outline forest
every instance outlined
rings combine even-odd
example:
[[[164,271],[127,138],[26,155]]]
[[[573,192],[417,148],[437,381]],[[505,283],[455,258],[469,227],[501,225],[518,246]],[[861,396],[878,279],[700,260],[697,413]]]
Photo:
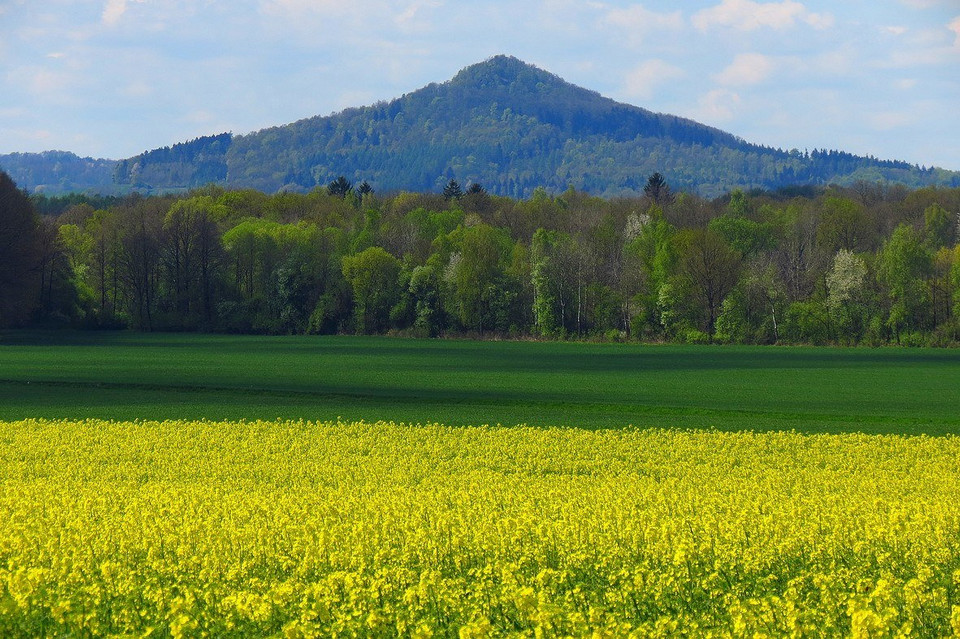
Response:
[[[645,179],[642,197],[603,199],[572,189],[554,196],[539,188],[527,200],[491,195],[479,184],[446,183],[442,193],[375,193],[366,182],[356,185],[342,177],[307,193],[265,193],[208,186],[175,196],[29,196],[0,172],[0,327],[114,329],[282,334],[375,334],[699,343],[880,345],[885,344],[946,346],[960,344],[960,248],[958,244],[959,189],[928,187],[912,190],[899,185],[859,182],[849,187],[797,187],[770,191],[732,192],[714,199],[674,191],[658,172]]]
[[[480,182],[490,194],[529,199],[538,187],[557,194],[570,187],[607,198],[642,196],[645,178],[656,171],[666,175],[675,189],[713,199],[735,189],[775,189],[796,184],[851,186],[858,181],[902,183],[913,189],[927,186],[960,187],[960,172],[824,149],[781,149],[752,144],[734,135],[690,120],[616,102],[514,58],[498,56],[464,69],[447,82],[427,86],[390,101],[309,118],[243,135],[210,135],[148,151],[120,161],[97,160],[60,152],[0,155],[0,165],[22,188],[51,195],[80,191],[99,193],[181,193],[213,183],[229,189],[308,192],[341,176],[354,182],[366,181],[379,192],[441,190],[451,178],[463,183]]]

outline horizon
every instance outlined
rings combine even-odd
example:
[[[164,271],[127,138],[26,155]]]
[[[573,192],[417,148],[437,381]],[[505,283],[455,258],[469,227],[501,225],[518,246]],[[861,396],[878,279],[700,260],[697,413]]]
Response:
[[[100,3],[59,0],[41,6],[21,0],[0,0],[0,19],[11,38],[0,46],[0,86],[8,101],[0,107],[0,154],[60,150],[86,157],[120,160],[147,151],[226,131],[238,135],[392,99],[432,83],[446,82],[462,69],[500,54],[512,56],[618,102],[686,118],[728,132],[753,144],[782,149],[834,149],[859,155],[960,171],[960,125],[955,116],[960,86],[955,70],[960,58],[960,4],[952,0],[888,0],[854,8],[823,2],[724,0],[689,3],[680,11],[666,1],[573,3],[568,0],[548,0],[519,7],[491,0],[464,8],[437,0],[396,3],[368,0],[348,10],[336,3],[299,0],[210,1],[200,7],[182,0],[106,0]]]

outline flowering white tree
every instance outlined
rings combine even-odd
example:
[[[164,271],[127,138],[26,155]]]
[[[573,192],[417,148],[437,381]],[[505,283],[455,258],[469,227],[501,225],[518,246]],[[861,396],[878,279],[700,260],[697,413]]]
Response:
[[[857,316],[855,309],[857,303],[862,297],[862,292],[867,273],[867,268],[863,259],[847,249],[840,249],[835,256],[833,266],[826,276],[828,292],[827,302],[829,314],[838,326],[841,335],[849,332],[854,329]]]
[[[835,256],[833,266],[826,277],[828,292],[828,302],[832,311],[855,299],[862,289],[867,273],[866,265],[862,259],[851,251],[846,249],[840,249]]]

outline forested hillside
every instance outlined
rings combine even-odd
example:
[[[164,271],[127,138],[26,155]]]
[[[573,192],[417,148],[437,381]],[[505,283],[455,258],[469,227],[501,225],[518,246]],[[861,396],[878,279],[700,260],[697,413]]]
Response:
[[[203,188],[181,195],[92,199],[35,197],[28,200],[5,175],[0,175],[0,326],[128,327],[143,330],[192,330],[261,333],[390,333],[427,336],[460,335],[736,343],[953,344],[960,342],[960,247],[957,242],[960,189],[918,189],[861,182],[852,186],[731,193],[711,201],[688,193],[675,194],[660,174],[647,178],[640,198],[601,199],[573,189],[552,197],[542,188],[525,200],[492,195],[476,184],[466,189],[451,179],[440,194],[405,192],[384,198],[343,178],[305,194]]]
[[[733,189],[774,188],[796,184],[823,185],[885,180],[914,188],[931,185],[960,187],[960,173],[859,156],[835,150],[787,151],[757,146],[722,131],[685,119],[615,102],[511,57],[499,56],[467,68],[447,83],[430,85],[397,99],[238,136],[222,133],[147,152],[117,163],[113,177],[99,192],[175,192],[214,183],[231,188],[254,188],[271,194],[280,190],[305,192],[343,175],[353,182],[365,180],[381,193],[401,190],[438,192],[449,179],[482,183],[490,193],[527,199],[537,187],[557,194],[570,187],[603,197],[639,196],[646,176],[658,170],[677,188],[713,198]],[[49,192],[58,191],[52,178],[21,170],[23,159],[11,164],[8,156],[0,156],[0,165],[29,190],[43,183]],[[88,183],[78,176],[76,185]]]
[[[40,153],[14,153],[0,156],[0,168],[10,176],[22,187],[32,192],[56,194],[87,191],[106,194],[118,192],[122,188],[114,182],[114,175],[117,162],[112,160],[89,158],[82,158],[72,153],[61,151],[48,151]]]

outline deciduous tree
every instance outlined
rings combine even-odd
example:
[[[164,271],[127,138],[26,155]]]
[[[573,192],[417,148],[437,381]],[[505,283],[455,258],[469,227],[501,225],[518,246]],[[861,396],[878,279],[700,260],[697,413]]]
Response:
[[[42,254],[39,221],[29,199],[5,172],[0,172],[0,327],[17,325],[29,319],[39,301]]]

